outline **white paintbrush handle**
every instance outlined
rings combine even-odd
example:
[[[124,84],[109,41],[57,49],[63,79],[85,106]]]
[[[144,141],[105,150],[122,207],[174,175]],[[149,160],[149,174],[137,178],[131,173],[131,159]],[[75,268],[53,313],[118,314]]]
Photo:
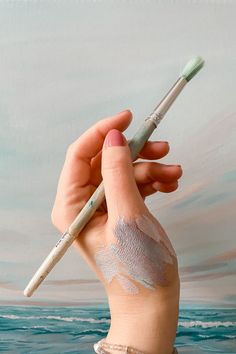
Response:
[[[101,183],[90,198],[68,229],[62,236],[30,281],[24,291],[24,295],[31,296],[58,261],[62,258],[66,251],[83,228],[91,218],[104,199],[105,194],[103,182]],[[135,135],[129,142],[132,160],[134,160],[137,155],[141,150],[152,133],[184,87],[196,74],[203,66],[204,62],[201,57],[196,57],[188,62],[181,74],[179,78],[173,86],[141,127]]]
[[[84,207],[78,215],[65,233],[60,238],[55,246],[51,251],[39,268],[30,281],[24,291],[24,295],[30,297],[39,286],[56,264],[63,256],[67,250],[84,227],[90,219],[104,199],[105,194],[103,180],[90,198],[87,202]]]
[[[62,257],[78,235],[91,218],[104,199],[105,195],[103,180],[98,187],[68,229],[62,236],[30,281],[24,291],[24,296],[31,296],[55,265]],[[148,140],[154,130],[160,122],[166,112],[180,93],[187,82],[185,78],[180,77],[161,102],[155,109],[152,114],[148,117],[134,136],[129,142],[129,146],[132,160],[134,160],[145,144]]]
[[[68,232],[65,232],[52,250],[41,265],[30,281],[24,291],[24,295],[30,297],[33,293],[39,286],[49,273],[58,261],[60,260],[67,250],[72,243],[74,239]]]

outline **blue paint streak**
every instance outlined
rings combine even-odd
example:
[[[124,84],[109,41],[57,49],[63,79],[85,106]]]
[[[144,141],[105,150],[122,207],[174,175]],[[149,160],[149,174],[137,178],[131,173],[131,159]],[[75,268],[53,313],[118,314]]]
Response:
[[[223,180],[227,182],[236,182],[236,169],[232,169],[234,170],[228,171],[226,173],[225,172],[223,176]]]
[[[202,193],[189,197],[186,201],[185,199],[184,201],[177,204],[172,207],[174,209],[181,209],[186,207],[192,204],[197,201],[203,196],[205,195]]]

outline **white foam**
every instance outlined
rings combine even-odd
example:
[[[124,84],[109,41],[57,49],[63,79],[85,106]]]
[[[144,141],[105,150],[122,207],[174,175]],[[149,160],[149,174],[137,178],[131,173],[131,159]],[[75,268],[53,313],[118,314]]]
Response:
[[[183,327],[187,328],[196,327],[208,328],[217,327],[226,327],[235,326],[236,324],[236,322],[226,321],[227,322],[215,321],[204,322],[202,321],[190,321],[188,322],[184,321],[180,321],[178,324]]]
[[[88,318],[72,317],[50,316],[19,316],[11,314],[9,314],[4,315],[0,315],[0,318],[5,318],[9,319],[14,320],[22,319],[27,320],[49,319],[68,322],[72,322],[76,321],[80,322],[99,323],[110,323],[110,319],[100,319]],[[236,322],[228,321],[223,322],[221,321],[206,321],[208,322],[200,321],[179,321],[178,325],[181,327],[189,328],[196,327],[208,328],[219,327],[229,327],[236,326]],[[236,336],[229,336],[229,338],[235,338]]]
[[[60,321],[71,322],[77,321],[80,322],[99,323],[110,323],[110,320],[108,319],[97,319],[89,318],[71,317],[52,316],[26,316],[8,315],[0,315],[0,318],[6,318],[14,320],[21,319],[29,320],[34,319],[52,319]]]

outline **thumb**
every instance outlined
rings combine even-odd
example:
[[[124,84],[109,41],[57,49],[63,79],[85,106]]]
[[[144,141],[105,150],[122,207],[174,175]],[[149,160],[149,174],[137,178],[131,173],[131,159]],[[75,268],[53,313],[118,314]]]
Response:
[[[131,217],[138,213],[142,212],[146,206],[139,192],[134,175],[134,170],[129,146],[125,137],[118,129],[112,129],[107,134],[103,145],[102,156],[102,163],[101,170],[104,184],[105,194],[108,212],[108,216],[112,218],[116,218],[120,215],[128,217]]]

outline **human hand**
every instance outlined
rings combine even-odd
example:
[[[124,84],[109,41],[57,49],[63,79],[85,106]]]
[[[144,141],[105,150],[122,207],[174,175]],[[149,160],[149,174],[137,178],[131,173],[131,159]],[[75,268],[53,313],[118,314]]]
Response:
[[[149,211],[144,202],[146,197],[158,191],[169,192],[176,190],[178,186],[178,180],[183,173],[179,165],[167,165],[155,162],[136,162],[132,163],[129,148],[125,139],[125,146],[116,146],[104,148],[104,140],[109,138],[108,132],[119,133],[115,130],[123,131],[128,127],[132,119],[131,111],[127,110],[112,117],[101,120],[87,131],[73,143],[68,148],[64,165],[59,180],[56,197],[51,215],[52,223],[62,233],[66,230],[84,206],[103,179],[104,183],[106,201],[99,207],[89,222],[75,240],[73,244],[104,285],[108,295],[153,295],[157,292],[159,287],[169,287],[178,280],[178,269],[176,256],[168,237],[158,221]],[[167,142],[147,142],[137,158],[152,160],[164,157],[170,149]],[[152,184],[156,185],[155,190]]]
[[[129,148],[126,139],[121,139],[126,145],[105,147],[105,144],[111,145],[111,134],[120,135],[118,131],[124,131],[129,125],[132,119],[131,111],[127,110],[112,117],[101,120],[89,129],[73,143],[68,148],[64,165],[60,176],[55,200],[51,215],[52,223],[62,233],[69,227],[103,179],[106,199],[101,205],[73,243],[81,255],[104,285],[108,298],[111,316],[111,324],[107,337],[108,342],[129,345],[151,353],[161,352],[172,353],[178,319],[179,287],[178,263],[175,253],[166,233],[158,221],[150,212],[144,202],[146,197],[158,191],[169,193],[177,189],[178,185],[177,180],[182,176],[182,170],[179,165],[167,165],[155,162],[132,162]],[[139,154],[137,158],[149,160],[159,159],[168,154],[169,147],[167,142],[147,142]]]

